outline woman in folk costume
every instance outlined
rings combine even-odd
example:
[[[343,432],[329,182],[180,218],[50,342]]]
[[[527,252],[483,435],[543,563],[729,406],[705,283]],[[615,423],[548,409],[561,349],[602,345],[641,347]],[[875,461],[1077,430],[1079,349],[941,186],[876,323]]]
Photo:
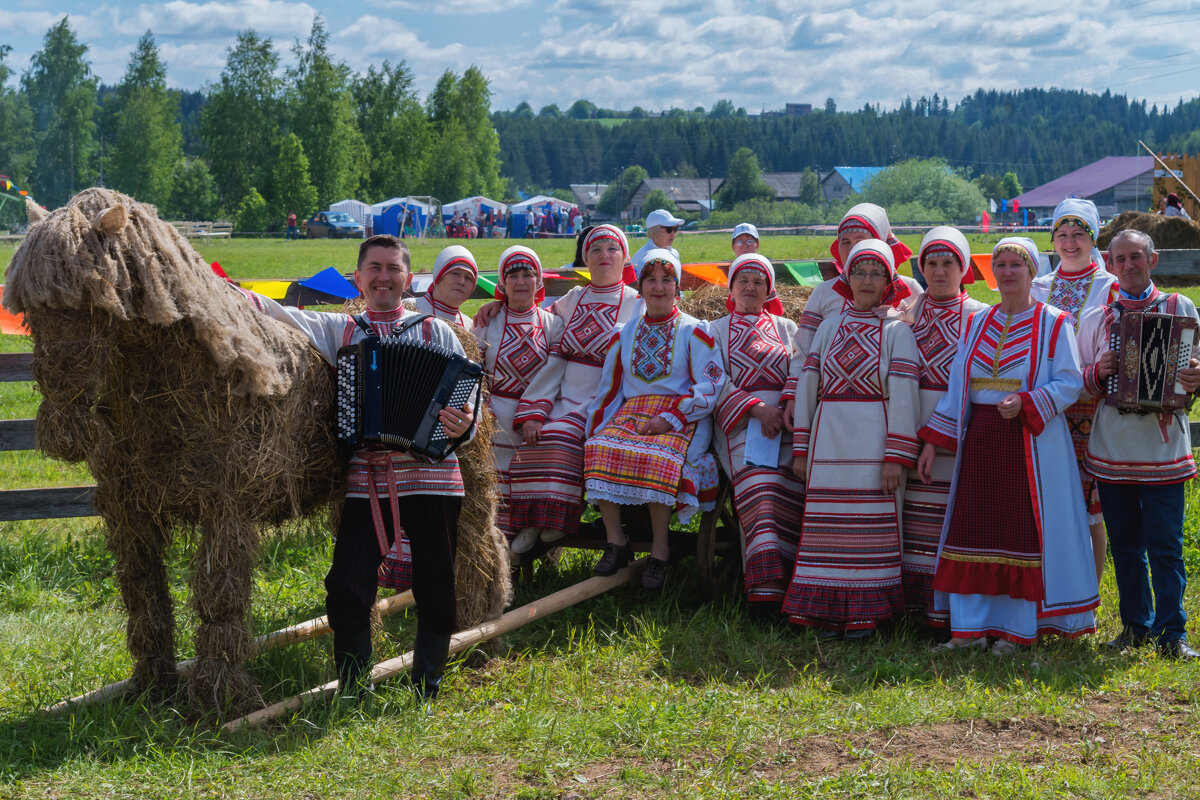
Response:
[[[900,512],[905,468],[915,466],[918,452],[919,354],[912,329],[897,316],[880,317],[875,312],[897,281],[892,251],[885,242],[871,238],[853,246],[840,278],[853,298],[853,307],[822,322],[808,352],[796,386],[793,444],[794,474],[808,485],[797,558],[782,610],[792,622],[823,629],[828,637],[843,632],[850,639],[869,638],[879,623],[901,615],[905,604],[901,576]]]
[[[994,248],[992,265],[1002,300],[988,311],[972,314],[951,367],[947,391],[920,434],[924,442],[917,471],[923,481],[931,481],[937,446],[955,452],[954,472],[933,584],[938,610],[948,610],[953,639],[945,646],[986,646],[986,637],[996,637],[993,652],[1011,652],[1047,633],[1074,637],[1095,630],[1094,610],[1099,600],[1085,510],[1074,461],[1074,451],[1063,410],[1075,402],[1083,386],[1071,315],[1035,300],[1029,290],[1038,263],[1035,243],[1021,236],[1002,239]]]
[[[623,325],[612,333],[599,390],[589,407],[584,455],[584,480],[588,501],[598,504],[604,522],[607,540],[603,556],[594,568],[597,575],[611,575],[631,561],[632,549],[621,524],[620,505],[648,505],[653,537],[650,557],[641,581],[644,588],[657,592],[664,584],[668,563],[668,531],[672,509],[678,508],[681,522],[687,522],[696,511],[714,508],[718,478],[716,462],[708,451],[711,440],[711,415],[726,378],[717,349],[703,322],[680,312],[677,307],[682,269],[679,260],[669,250],[655,249],[646,252],[639,268],[638,289],[645,303],[646,315]]]
[[[927,281],[927,289],[906,312],[905,319],[912,325],[920,355],[920,403],[919,424],[924,425],[947,390],[950,369],[960,336],[972,313],[988,308],[984,303],[970,298],[963,285],[973,281],[970,248],[965,236],[953,227],[941,226],[931,229],[923,238],[919,252],[920,268]],[[932,584],[938,546],[945,516],[955,458],[953,451],[937,447],[929,483],[916,480],[911,472],[906,483],[903,507],[903,581],[908,609],[924,614],[927,623],[943,626],[947,623],[946,614],[934,611]]]
[[[429,290],[415,301],[417,312],[431,314],[437,317],[459,325],[469,331],[472,329],[472,320],[460,312],[461,305],[473,294],[478,278],[478,269],[474,258],[468,249],[460,245],[452,245],[443,249],[437,256],[433,270],[433,280]]]
[[[632,318],[638,292],[621,281],[629,249],[623,232],[613,225],[597,225],[589,231],[584,240],[584,261],[592,283],[573,289],[555,302],[551,309],[563,323],[550,339],[548,360],[527,387],[518,404],[513,426],[522,436],[521,456],[510,464],[510,526],[517,530],[536,528],[542,541],[551,542],[576,532],[583,508],[583,445],[587,408],[597,393],[613,327]]]
[[[514,420],[521,395],[547,360],[550,340],[556,336],[562,323],[552,312],[539,306],[544,294],[541,265],[537,254],[527,247],[516,245],[505,250],[500,256],[498,293],[502,297],[503,307],[486,326],[475,328],[473,332],[480,345],[490,388],[489,405],[497,421],[492,443],[502,501],[498,516],[498,526],[508,539],[513,553],[527,553],[537,541],[537,530],[526,528],[523,536],[510,524],[509,503],[509,467],[523,440],[514,427]]]
[[[789,319],[772,313],[765,306],[775,293],[774,269],[768,259],[752,252],[738,256],[730,266],[730,296],[726,304],[731,313],[710,324],[709,329],[722,356],[728,379],[716,404],[715,449],[725,474],[732,479],[734,507],[742,533],[745,592],[749,602],[782,605],[794,562],[804,503],[804,486],[792,472],[792,439],[783,408],[794,395],[794,383],[789,386],[788,377],[797,325]],[[769,464],[753,459],[768,441],[771,453]]]
[[[1106,269],[1102,254],[1094,245],[1100,229],[1097,209],[1091,200],[1067,199],[1057,205],[1054,214],[1052,240],[1054,249],[1060,260],[1056,270],[1034,280],[1031,291],[1034,299],[1072,314],[1074,332],[1078,332],[1080,321],[1085,311],[1107,305],[1115,297],[1118,279]],[[1066,410],[1066,417],[1075,449],[1078,471],[1088,512],[1097,579],[1102,575],[1107,549],[1099,496],[1095,480],[1082,465],[1098,400],[1086,396]]]
[[[807,301],[799,323],[797,346],[801,356],[807,353],[822,320],[850,309],[854,304],[850,289],[840,275],[852,249],[859,242],[870,239],[885,241],[891,251],[895,275],[893,284],[880,300],[881,306],[898,308],[914,299],[922,290],[919,283],[910,277],[898,275],[899,265],[911,256],[912,250],[892,234],[886,211],[880,206],[869,203],[860,203],[850,209],[839,223],[837,238],[829,249],[840,276],[828,280],[817,286]]]

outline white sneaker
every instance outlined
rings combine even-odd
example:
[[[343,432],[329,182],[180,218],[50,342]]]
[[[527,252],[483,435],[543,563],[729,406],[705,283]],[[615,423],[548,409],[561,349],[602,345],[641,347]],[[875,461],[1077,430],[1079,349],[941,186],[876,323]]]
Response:
[[[566,533],[562,530],[548,529],[541,530],[540,538],[542,542],[547,543],[555,542],[564,538]]]
[[[510,551],[514,553],[521,554],[529,552],[536,544],[538,540],[539,529],[535,527],[527,527],[518,532],[509,545]]]

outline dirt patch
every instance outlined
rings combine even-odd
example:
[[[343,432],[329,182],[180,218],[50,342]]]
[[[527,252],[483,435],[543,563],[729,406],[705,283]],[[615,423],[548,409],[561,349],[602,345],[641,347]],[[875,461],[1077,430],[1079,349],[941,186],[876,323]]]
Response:
[[[755,773],[781,778],[798,773],[815,776],[837,774],[876,765],[883,767],[904,761],[928,767],[950,769],[960,762],[978,764],[1012,757],[1026,763],[1113,763],[1138,756],[1148,749],[1160,747],[1177,736],[1185,740],[1190,709],[1181,706],[1129,709],[1127,701],[1102,698],[1088,701],[1074,721],[1036,717],[966,720],[855,733],[840,733],[812,737],[780,749],[770,762],[756,765]]]

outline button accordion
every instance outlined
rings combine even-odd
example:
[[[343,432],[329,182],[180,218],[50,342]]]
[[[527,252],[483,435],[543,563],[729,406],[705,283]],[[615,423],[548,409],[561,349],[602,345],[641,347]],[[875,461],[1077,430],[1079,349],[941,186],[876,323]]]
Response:
[[[1151,312],[1121,311],[1110,330],[1110,349],[1118,355],[1118,371],[1108,378],[1105,402],[1124,412],[1158,413],[1191,407],[1191,397],[1177,380],[1177,373],[1188,366],[1197,342],[1197,322],[1191,317]]]
[[[437,415],[445,407],[460,408],[474,399],[476,420],[479,412],[476,396],[481,382],[482,366],[451,350],[400,336],[400,328],[385,336],[369,335],[360,342],[340,348],[337,355],[338,404],[337,409],[337,432],[340,445],[351,451],[373,443],[442,461],[467,439],[467,434],[454,440],[448,436]]]

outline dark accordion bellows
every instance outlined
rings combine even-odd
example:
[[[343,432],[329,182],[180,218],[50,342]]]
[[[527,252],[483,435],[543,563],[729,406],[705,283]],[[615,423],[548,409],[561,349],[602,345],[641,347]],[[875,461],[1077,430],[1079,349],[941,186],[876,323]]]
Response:
[[[1110,331],[1110,347],[1118,356],[1118,370],[1108,380],[1106,402],[1124,411],[1143,412],[1164,412],[1190,406],[1191,397],[1175,379],[1179,370],[1187,367],[1197,341],[1197,323],[1189,317],[1149,312],[1124,311],[1114,322]]]
[[[337,359],[338,400],[337,421],[339,443],[351,451],[375,443],[442,461],[468,437],[449,439],[438,418],[439,411],[447,407],[461,408],[468,402],[474,402],[478,414],[477,394],[482,374],[481,366],[450,350],[401,337],[370,337],[358,343],[340,348]]]

